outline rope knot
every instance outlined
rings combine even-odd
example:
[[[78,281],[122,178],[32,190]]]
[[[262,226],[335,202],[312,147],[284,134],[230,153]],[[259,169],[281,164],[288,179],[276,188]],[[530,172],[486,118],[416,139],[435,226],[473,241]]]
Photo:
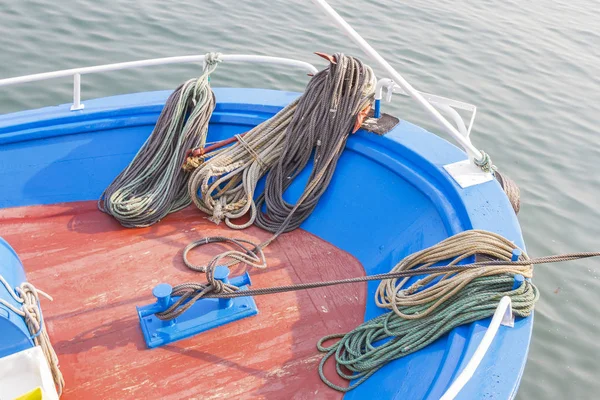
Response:
[[[204,162],[204,157],[200,156],[190,156],[186,158],[186,160],[182,166],[182,169],[187,172],[191,172],[195,170],[201,166]]]
[[[225,212],[223,210],[223,199],[221,198],[217,200],[214,206],[212,214],[208,219],[218,225],[223,220],[225,216]]]
[[[205,63],[209,66],[215,65],[223,61],[221,57],[222,55],[221,53],[217,52],[209,52],[205,54]]]
[[[474,159],[474,161],[475,165],[479,166],[484,172],[494,173],[497,169],[495,165],[494,166],[490,157],[487,153],[482,150],[480,151],[482,154],[482,158],[478,160],[479,159]]]
[[[224,283],[219,280],[213,279],[211,282],[212,289],[211,293],[218,294],[223,293],[224,289]]]

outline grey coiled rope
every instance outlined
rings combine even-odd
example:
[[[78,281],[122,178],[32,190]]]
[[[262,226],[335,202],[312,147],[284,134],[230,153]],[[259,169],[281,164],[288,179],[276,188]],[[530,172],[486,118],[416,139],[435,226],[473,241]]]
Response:
[[[129,165],[121,172],[102,194],[98,202],[98,207],[101,211],[111,215],[126,227],[146,227],[157,222],[168,214],[184,208],[192,202],[187,191],[187,181],[189,173],[181,169],[186,156],[186,150],[205,145],[209,121],[215,106],[215,98],[209,84],[209,75],[213,72],[220,61],[219,54],[210,53],[206,56],[203,74],[197,79],[191,79],[181,85],[169,96],[153,131]]]

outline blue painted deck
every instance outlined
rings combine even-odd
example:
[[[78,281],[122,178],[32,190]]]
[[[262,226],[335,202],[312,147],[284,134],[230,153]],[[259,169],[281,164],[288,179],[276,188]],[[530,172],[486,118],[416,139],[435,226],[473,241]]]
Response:
[[[435,244],[453,234],[468,229],[485,229],[499,233],[523,247],[523,241],[518,220],[496,180],[462,190],[443,169],[442,165],[467,158],[463,152],[444,140],[408,122],[402,122],[384,138],[360,131],[350,138],[330,186],[312,215],[301,227],[352,254],[362,263],[367,274],[386,272],[404,256]],[[127,165],[151,131],[170,90],[118,96],[86,101],[84,110],[71,112],[68,104],[0,116],[0,208],[96,199],[117,174]],[[438,399],[461,370],[480,341],[490,320],[485,320],[456,329],[427,348],[388,364],[366,382],[344,396],[349,399],[385,398],[412,399]],[[460,394],[461,399],[484,398],[509,399],[516,393],[526,360],[533,319],[517,319],[514,328],[501,327],[498,335],[474,376]],[[219,140],[247,130],[270,117],[299,94],[258,89],[215,89],[217,108],[212,116],[208,141]],[[369,319],[383,312],[374,305],[373,296],[378,282],[370,282],[365,319]],[[297,198],[310,171],[305,171],[286,193],[290,199]]]

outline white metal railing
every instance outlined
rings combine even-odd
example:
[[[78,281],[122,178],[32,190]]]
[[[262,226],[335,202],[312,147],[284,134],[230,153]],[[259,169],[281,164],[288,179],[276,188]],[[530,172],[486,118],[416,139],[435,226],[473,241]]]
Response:
[[[504,325],[514,327],[514,317],[512,312],[511,301],[510,297],[504,296],[501,300],[493,316],[489,326],[475,352],[465,367],[439,400],[450,400],[454,399],[465,385],[470,379],[479,365],[490,346],[499,329],[500,325]]]
[[[25,83],[71,76],[73,77],[73,104],[70,110],[79,110],[85,108],[81,101],[81,75],[112,71],[121,70],[160,65],[205,62],[205,55],[191,55],[189,56],[182,56],[150,59],[128,62],[108,64],[96,66],[70,69],[3,79],[0,80],[0,87]],[[311,64],[303,61],[285,58],[255,55],[246,55],[232,54],[230,55],[220,55],[220,59],[224,62],[265,64],[278,65],[302,69],[310,73],[316,73],[319,71]]]
[[[419,92],[422,96],[439,110],[451,117],[456,125],[457,130],[464,136],[468,138],[470,135],[476,113],[476,106],[472,104],[467,103],[436,95],[423,92]],[[386,94],[385,101],[390,102],[394,93],[397,93],[406,96],[410,95],[392,80],[388,78],[383,78],[378,80],[375,92],[375,118],[380,118],[380,104],[383,97],[384,89]],[[471,111],[468,127],[465,126],[465,122],[456,109]]]
[[[363,38],[328,4],[326,0],[313,0],[328,16],[332,20],[367,54],[378,63],[393,80],[399,86],[428,112],[432,118],[440,124],[463,148],[468,155],[470,159],[475,159],[481,161],[484,159],[483,154],[472,144],[468,135],[461,134],[453,124],[449,121],[426,99],[424,95],[415,89]]]
[[[469,127],[464,129],[462,119],[448,103],[437,105],[442,111],[449,114],[457,125],[456,127],[442,115],[438,109],[431,104],[432,95],[421,93],[415,89],[324,0],[313,0],[355,43],[382,67],[400,89],[392,88],[392,92],[400,90],[410,96],[426,110],[461,146],[469,157],[469,164],[473,167],[472,160],[484,161],[483,155],[471,142],[469,133],[476,113],[474,107]],[[82,68],[78,68],[4,79],[0,80],[0,87],[22,83],[38,81],[68,76],[73,76],[73,101],[72,110],[79,110],[85,107],[81,102],[81,75],[95,73],[157,65],[198,62],[203,61],[205,56],[201,55],[172,57],[111,64]],[[304,69],[315,74],[318,70],[310,64],[302,61],[275,57],[247,55],[222,55],[222,60],[228,62],[243,62],[285,65]],[[467,174],[472,176],[481,174],[481,170],[472,168]],[[481,179],[475,181],[489,180],[489,175]],[[455,172],[454,178],[458,181],[458,176]]]

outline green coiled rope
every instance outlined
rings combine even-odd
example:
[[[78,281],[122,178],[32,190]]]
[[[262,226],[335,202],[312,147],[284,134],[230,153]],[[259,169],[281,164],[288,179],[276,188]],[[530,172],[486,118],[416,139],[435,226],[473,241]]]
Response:
[[[533,266],[527,254],[521,251],[519,258],[520,264],[505,265],[501,263],[484,264],[478,268],[453,272],[435,271],[423,276],[411,284],[408,277],[382,280],[376,293],[375,300],[378,307],[392,311],[366,322],[348,333],[324,336],[317,344],[319,350],[326,353],[319,366],[319,373],[323,382],[335,390],[346,392],[358,386],[388,362],[415,352],[431,343],[457,326],[489,317],[493,315],[502,297],[507,296],[511,298],[514,315],[524,317],[530,315],[538,298],[538,291],[528,279],[517,288],[513,289],[516,275],[526,278],[532,278]],[[451,267],[472,256],[489,260],[510,261],[517,246],[499,234],[482,230],[468,230],[452,236],[433,246],[407,256],[392,268],[391,272],[422,270],[424,274],[438,263]],[[346,388],[333,383],[324,375],[323,366],[331,357],[335,358],[337,374],[344,380],[358,380]],[[329,347],[323,346],[324,341],[340,337],[338,342]]]
[[[539,296],[538,290],[531,282],[526,280],[518,288],[513,290],[514,277],[508,274],[499,276],[487,276],[474,279],[430,314],[420,319],[405,319],[393,312],[389,312],[364,323],[348,333],[328,335],[319,340],[317,348],[326,354],[319,364],[319,374],[324,383],[337,391],[346,392],[355,388],[389,362],[415,352],[427,346],[457,326],[487,318],[493,315],[502,297],[509,296],[512,302],[512,311],[516,316],[525,317],[530,315]],[[337,375],[348,381],[356,381],[347,387],[338,386],[326,377],[323,369],[326,362],[332,357],[335,359]],[[424,312],[433,305],[434,301],[423,304],[399,308],[403,313],[414,315]],[[341,339],[331,346],[325,346],[324,342],[337,338]]]

